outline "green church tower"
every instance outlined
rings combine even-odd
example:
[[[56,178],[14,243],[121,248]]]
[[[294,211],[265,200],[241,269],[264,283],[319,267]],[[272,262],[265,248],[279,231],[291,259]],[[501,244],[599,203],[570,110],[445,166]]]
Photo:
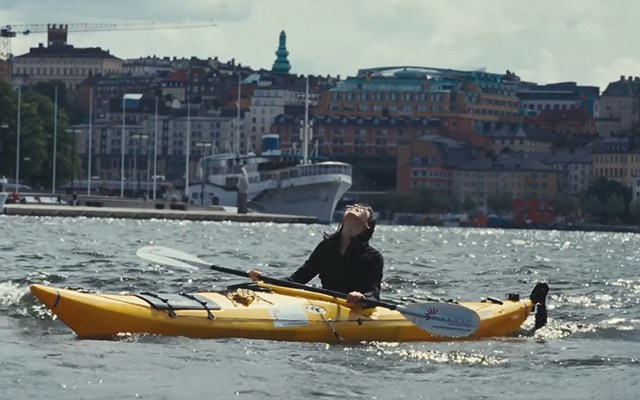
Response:
[[[289,53],[286,47],[286,34],[283,30],[280,34],[279,41],[279,45],[278,49],[275,53],[277,57],[274,63],[272,68],[272,72],[279,74],[288,74],[291,68],[288,58]]]

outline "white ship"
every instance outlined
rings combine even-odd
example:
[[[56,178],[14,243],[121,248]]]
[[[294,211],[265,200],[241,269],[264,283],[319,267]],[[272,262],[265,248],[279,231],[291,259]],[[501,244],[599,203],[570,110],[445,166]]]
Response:
[[[352,168],[349,164],[338,162],[301,163],[300,155],[283,155],[273,150],[266,150],[260,157],[252,154],[238,156],[231,154],[224,154],[205,157],[200,160],[198,168],[209,178],[189,187],[190,203],[208,205],[216,203],[223,206],[237,206],[238,182],[245,172],[248,183],[247,192],[248,206],[252,211],[277,214],[316,216],[320,223],[330,223],[337,203],[352,184]],[[278,135],[265,135],[262,140],[271,141],[271,145],[278,140]]]

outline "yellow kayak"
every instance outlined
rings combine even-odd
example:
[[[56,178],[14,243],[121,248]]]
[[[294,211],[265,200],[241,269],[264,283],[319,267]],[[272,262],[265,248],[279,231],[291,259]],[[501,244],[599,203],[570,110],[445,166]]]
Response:
[[[120,334],[149,334],[167,336],[182,336],[194,338],[243,338],[287,341],[330,342],[384,341],[395,342],[453,340],[447,337],[433,335],[412,323],[399,312],[380,307],[368,308],[347,304],[344,300],[327,295],[259,282],[259,286],[248,286],[217,292],[204,292],[173,294],[160,294],[145,292],[138,294],[100,294],[36,285],[31,286],[31,292],[81,338],[101,339],[112,338]],[[460,302],[459,305],[475,311],[480,319],[480,326],[467,339],[478,339],[487,337],[508,335],[517,332],[533,310],[535,303],[544,303],[545,292],[541,300],[521,299],[511,294],[507,300],[492,299],[479,302]],[[536,321],[536,327],[545,323]],[[546,322],[546,309],[543,316]]]

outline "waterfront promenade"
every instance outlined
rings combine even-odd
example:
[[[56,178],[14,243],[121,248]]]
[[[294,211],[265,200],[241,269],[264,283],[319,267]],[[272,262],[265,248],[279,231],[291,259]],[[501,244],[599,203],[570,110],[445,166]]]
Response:
[[[309,224],[317,222],[317,218],[312,216],[255,213],[251,212],[245,214],[237,213],[236,207],[206,206],[179,203],[172,204],[163,200],[143,202],[139,199],[121,199],[109,197],[93,196],[78,196],[78,206],[71,205],[72,197],[67,195],[63,196],[61,205],[56,203],[53,196],[45,195],[25,194],[25,203],[13,204],[6,204],[4,210],[5,215],[16,216],[83,217],[94,218],[151,219],[203,221],[267,222],[282,223],[298,223]]]

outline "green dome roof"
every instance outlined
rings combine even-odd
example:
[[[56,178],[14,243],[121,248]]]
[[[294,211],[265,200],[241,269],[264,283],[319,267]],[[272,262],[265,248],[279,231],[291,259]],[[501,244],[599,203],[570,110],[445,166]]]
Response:
[[[280,34],[279,41],[279,45],[278,49],[275,53],[277,57],[274,63],[272,68],[272,72],[280,74],[288,74],[291,68],[288,58],[289,53],[286,47],[286,34],[283,30]]]

